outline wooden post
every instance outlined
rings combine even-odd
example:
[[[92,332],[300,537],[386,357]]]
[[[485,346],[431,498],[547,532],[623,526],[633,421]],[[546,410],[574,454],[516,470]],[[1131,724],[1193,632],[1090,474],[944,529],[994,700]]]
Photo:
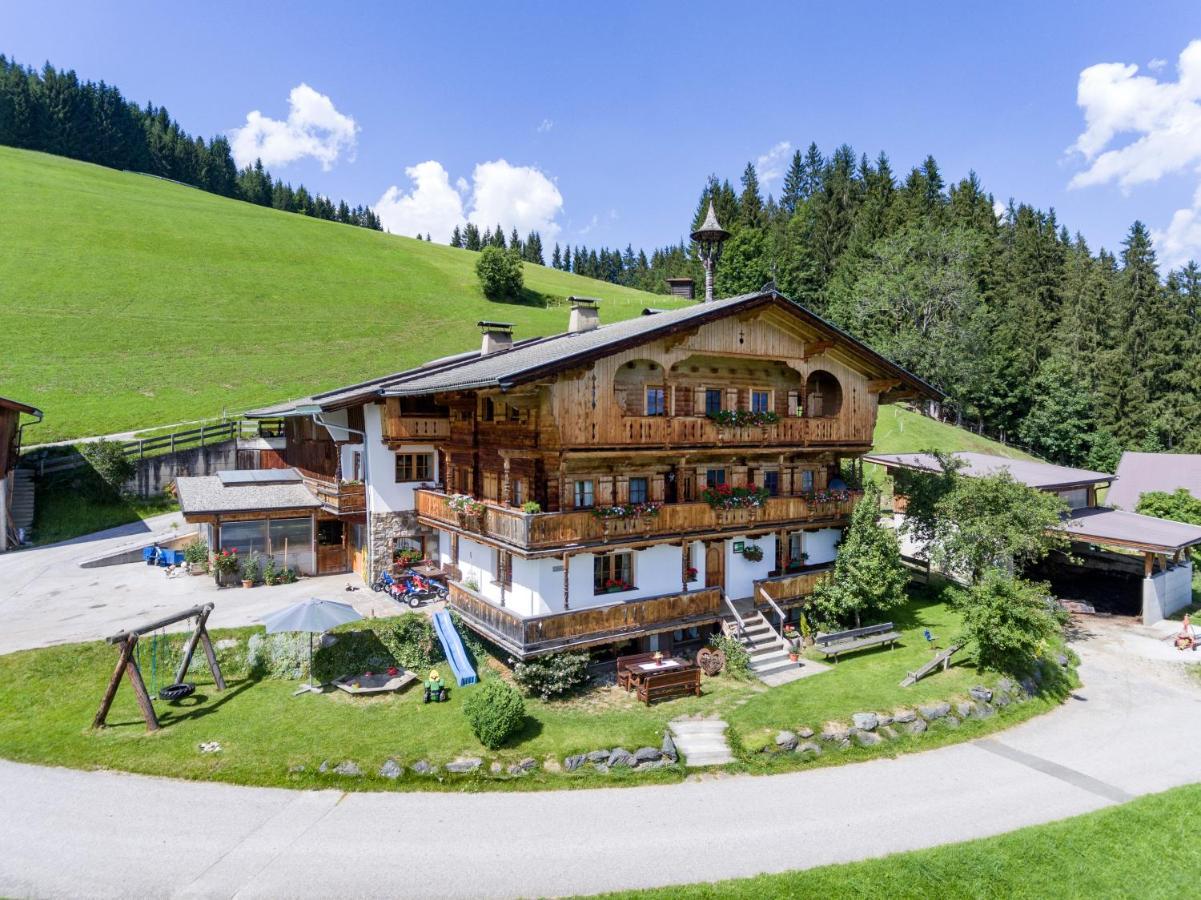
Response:
[[[1153,573],[1154,555],[1149,552],[1144,552],[1144,578],[1151,578]]]
[[[131,656],[125,667],[125,673],[129,680],[137,701],[147,725],[147,730],[152,732],[161,728],[135,658]],[[131,642],[136,644],[138,638],[134,637]]]
[[[131,658],[136,644],[136,636],[122,642],[118,662],[108,685],[99,708],[92,724],[92,728],[100,728],[105,726],[106,717],[114,698],[122,677]]]
[[[201,643],[215,684],[216,690],[221,691],[225,690],[226,684],[221,673],[215,653],[207,630],[203,623],[202,623],[199,629]]]

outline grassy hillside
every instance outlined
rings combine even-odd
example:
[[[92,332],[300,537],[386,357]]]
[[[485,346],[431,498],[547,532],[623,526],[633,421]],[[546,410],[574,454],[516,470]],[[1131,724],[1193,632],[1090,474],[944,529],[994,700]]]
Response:
[[[888,405],[880,408],[874,435],[874,451],[881,453],[909,453],[936,449],[950,452],[959,451],[973,451],[1020,459],[1034,459],[1029,454],[981,436],[965,429],[931,419],[895,405]]]
[[[525,267],[531,305],[490,303],[480,293],[474,271],[475,253],[270,210],[155,179],[37,153],[0,147],[0,394],[32,402],[47,411],[46,422],[28,433],[28,441],[44,441],[209,417],[385,373],[478,344],[478,319],[513,321],[519,338],[564,330],[567,308],[532,305],[579,294],[603,298],[603,321],[636,316],[646,304],[671,305],[667,299],[541,267]]]

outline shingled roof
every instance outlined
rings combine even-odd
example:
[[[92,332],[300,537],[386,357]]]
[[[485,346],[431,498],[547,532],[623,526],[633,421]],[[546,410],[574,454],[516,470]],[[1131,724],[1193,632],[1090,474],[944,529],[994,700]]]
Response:
[[[1150,492],[1164,492],[1171,493],[1181,487],[1201,501],[1201,454],[1185,454],[1124,452],[1119,463],[1116,483],[1109,491],[1107,502],[1118,508],[1136,510],[1142,494]]]
[[[451,356],[385,377],[301,400],[253,411],[248,416],[263,417],[296,414],[302,407],[332,409],[375,396],[419,396],[448,391],[496,388],[506,390],[524,382],[651,340],[658,336],[713,321],[756,306],[775,306],[799,317],[816,330],[844,344],[922,396],[941,399],[942,393],[925,381],[899,367],[837,327],[775,291],[751,293],[659,312],[610,324],[582,332],[569,332],[515,342],[511,348],[482,356],[476,351]]]

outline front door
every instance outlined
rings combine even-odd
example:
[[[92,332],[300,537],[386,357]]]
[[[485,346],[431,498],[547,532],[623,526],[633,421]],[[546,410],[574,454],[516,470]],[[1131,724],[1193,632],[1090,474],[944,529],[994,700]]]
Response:
[[[705,569],[706,587],[715,587],[724,589],[724,541],[714,541],[706,543]]]
[[[365,557],[365,543],[364,539],[365,525],[360,523],[352,523],[351,528],[351,555],[352,571],[364,577],[365,569],[364,565]]]

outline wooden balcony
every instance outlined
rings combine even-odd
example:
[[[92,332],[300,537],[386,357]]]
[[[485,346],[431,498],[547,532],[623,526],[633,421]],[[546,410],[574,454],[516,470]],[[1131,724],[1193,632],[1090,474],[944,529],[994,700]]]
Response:
[[[384,442],[417,442],[422,443],[447,439],[450,435],[450,421],[449,417],[385,415],[382,435]]]
[[[480,535],[525,551],[547,550],[570,545],[600,545],[666,536],[674,537],[764,529],[821,522],[840,524],[849,516],[862,492],[851,492],[846,500],[818,502],[799,496],[770,497],[761,508],[715,509],[703,502],[664,504],[656,516],[632,519],[601,519],[590,510],[530,514],[487,502],[480,516],[466,516],[449,508],[449,494],[420,489],[416,493],[418,516],[425,524],[435,527],[448,526],[461,531]]]
[[[569,648],[586,647],[643,635],[720,621],[723,612],[720,589],[710,588],[642,599],[619,601],[604,605],[537,616],[523,616],[489,601],[457,582],[450,582],[449,605],[460,613],[467,625],[519,658],[524,659]]]
[[[753,596],[756,606],[764,606],[768,605],[761,592],[765,592],[777,606],[785,607],[803,602],[811,595],[818,584],[830,576],[833,570],[833,564],[828,564],[754,582]]]
[[[362,513],[366,510],[365,487],[362,483],[339,482],[306,476],[303,482],[322,504],[324,510],[335,515],[345,515]]]
[[[776,424],[735,427],[720,427],[709,418],[694,416],[620,416],[598,422],[596,436],[591,436],[591,421],[561,422],[563,446],[572,448],[619,445],[678,447],[703,446],[869,446],[873,439],[874,415],[852,417],[848,412],[834,417],[783,417]]]

